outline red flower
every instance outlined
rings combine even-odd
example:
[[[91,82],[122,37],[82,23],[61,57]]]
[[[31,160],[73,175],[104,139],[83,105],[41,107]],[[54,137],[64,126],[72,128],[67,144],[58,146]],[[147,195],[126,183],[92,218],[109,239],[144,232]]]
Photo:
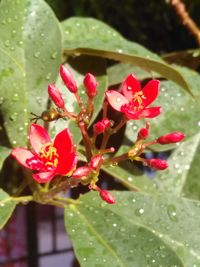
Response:
[[[54,142],[52,143],[47,131],[43,127],[36,124],[32,124],[30,130],[29,136],[31,145],[33,149],[33,152],[27,149],[23,148],[17,148],[13,149],[11,154],[20,164],[29,169],[39,171],[38,173],[33,174],[33,178],[39,183],[43,183],[48,182],[56,175],[67,175],[72,171],[75,166],[77,162],[77,158],[72,141],[71,135],[68,129],[65,129],[56,135]]]
[[[106,94],[107,100],[112,107],[113,108],[118,111],[124,113],[124,114],[128,120],[132,119],[137,120],[143,118],[153,118],[159,115],[161,111],[161,107],[154,107],[146,108],[157,98],[159,89],[159,80],[152,80],[147,83],[143,89],[142,89],[139,81],[133,74],[129,74],[125,79],[122,84],[122,94],[116,91],[112,90],[107,91]]]
[[[91,73],[87,73],[85,76],[84,81],[83,81],[88,97],[92,98],[96,96],[97,94],[97,88],[98,84],[96,80],[95,75],[94,77]]]

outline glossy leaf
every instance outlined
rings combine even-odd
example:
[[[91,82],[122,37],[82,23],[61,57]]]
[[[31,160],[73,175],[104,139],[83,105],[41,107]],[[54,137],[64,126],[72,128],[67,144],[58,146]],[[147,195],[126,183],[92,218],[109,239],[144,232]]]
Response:
[[[189,139],[178,146],[169,157],[168,162],[169,168],[163,172],[157,172],[154,180],[160,190],[164,192],[168,192],[174,194],[178,196],[182,195],[193,198],[200,199],[200,176],[199,172],[200,140],[200,134],[197,135]]]
[[[161,82],[161,86],[160,91],[158,98],[154,103],[155,106],[162,106],[162,113],[157,117],[153,119],[149,120],[151,125],[150,128],[150,140],[171,132],[176,131],[181,131],[186,134],[186,137],[189,138],[195,135],[199,132],[200,128],[200,117],[197,115],[200,114],[200,107],[199,103],[200,95],[199,87],[200,79],[200,75],[195,72],[185,68],[179,68],[190,85],[191,85],[192,91],[196,98],[193,98],[174,83],[166,81]],[[145,122],[141,120],[139,121],[132,121],[134,120],[128,122],[125,135],[124,144],[128,143],[136,139],[137,133],[139,129],[145,125]],[[160,151],[168,150],[175,147],[173,143],[172,145],[158,145],[153,147],[155,150]]]
[[[16,204],[15,201],[12,200],[8,194],[1,189],[0,190],[0,230],[1,230],[8,220],[12,214]]]
[[[5,159],[7,158],[10,153],[11,150],[8,148],[0,146],[0,171],[2,167]]]
[[[96,78],[99,84],[97,88],[98,92],[97,96],[94,99],[94,111],[93,116],[90,123],[92,123],[98,114],[102,107],[103,102],[104,98],[104,93],[108,83],[107,78],[105,67],[105,60],[100,59],[91,57],[84,57],[78,64],[74,63],[68,66],[73,72],[76,81],[79,88],[79,94],[86,107],[87,105],[87,97],[83,83],[84,75],[88,72],[90,72],[97,77]],[[76,144],[80,142],[82,138],[80,131],[75,121],[71,121],[69,120],[63,123],[62,118],[54,123],[54,122],[50,124],[52,136],[53,135],[65,127],[69,128],[73,136],[74,143]],[[60,88],[63,94],[64,99],[66,104],[66,108],[71,112],[77,114],[81,111],[74,96],[64,85],[60,78],[58,78],[57,83],[58,88]],[[77,69],[73,68],[74,65]]]
[[[39,114],[46,109],[47,97],[47,84],[51,81],[55,79],[61,58],[61,34],[58,22],[52,11],[46,3],[42,0],[35,0],[31,1],[25,0],[20,1],[16,0],[2,0],[0,4],[0,14],[1,20],[0,37],[0,49],[1,63],[0,67],[1,101],[0,109],[4,119],[4,125],[7,131],[8,136],[13,146],[25,146],[27,142],[27,129],[30,119],[30,111]]]
[[[133,162],[129,161],[124,163],[117,166],[106,166],[102,168],[105,172],[113,177],[118,181],[121,183],[130,190],[136,191],[151,192],[155,192],[157,187],[156,183],[155,183],[148,177],[142,176],[142,171],[138,169],[139,168],[135,166]]]
[[[65,38],[68,42],[64,42],[64,46],[66,55],[79,55],[83,54],[88,55],[98,56],[115,60],[133,64],[142,68],[149,71],[154,71],[160,73],[164,77],[175,82],[190,92],[190,89],[181,73],[163,61],[160,57],[153,53],[149,51],[140,45],[133,42],[128,41],[124,38],[116,31],[107,25],[94,19],[90,18],[79,18],[75,17],[67,20],[62,23]]]
[[[75,250],[76,255],[82,267],[90,267],[96,266],[101,267],[108,266],[112,267],[165,266],[181,267],[186,266],[198,266],[200,263],[200,234],[199,230],[200,222],[200,203],[186,199],[173,197],[167,194],[152,194],[154,195],[130,192],[112,192],[116,198],[117,204],[111,205],[104,203],[95,192],[84,195],[80,198],[80,202],[76,205],[71,205],[65,209],[65,224]]]

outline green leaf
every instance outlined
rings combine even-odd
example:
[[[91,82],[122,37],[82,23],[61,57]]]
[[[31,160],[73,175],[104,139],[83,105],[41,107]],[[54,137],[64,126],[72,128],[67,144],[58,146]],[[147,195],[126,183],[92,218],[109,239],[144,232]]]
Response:
[[[42,0],[35,0],[31,1],[27,0],[18,1],[6,0],[2,0],[0,4],[0,14],[1,20],[0,37],[0,52],[1,60],[0,69],[1,101],[0,110],[3,116],[4,121],[4,125],[7,131],[8,136],[13,146],[25,146],[27,142],[27,129],[30,119],[30,111],[39,114],[46,108],[47,96],[47,84],[55,79],[57,75],[57,71],[61,60],[61,34],[58,22],[54,14],[47,4]]]
[[[149,140],[152,140],[170,132],[177,131],[181,131],[186,134],[186,137],[189,138],[199,133],[200,128],[200,122],[199,118],[196,114],[200,114],[200,104],[199,106],[200,94],[199,88],[200,80],[200,75],[195,72],[185,68],[178,68],[184,75],[187,81],[191,86],[193,94],[195,95],[195,99],[185,92],[178,86],[175,83],[167,81],[161,82],[161,87],[159,95],[157,100],[153,104],[153,106],[161,106],[163,110],[161,114],[157,117],[153,119],[149,120],[151,125],[150,128],[150,136]],[[124,144],[125,145],[136,140],[137,133],[140,128],[145,126],[145,122],[143,120],[135,121],[131,120],[127,124],[125,135]],[[173,143],[172,145],[159,145],[152,147],[154,149],[158,151],[163,151],[168,150],[175,147]]]
[[[133,66],[132,64],[119,63],[112,66],[108,67],[107,72],[108,74],[109,86],[115,85],[122,82],[127,75],[131,73],[135,73],[133,74],[140,80],[149,79],[156,79],[154,78],[158,76],[158,74],[151,72],[145,71],[145,70],[138,67]]]
[[[146,49],[140,45],[133,42],[128,41],[124,38],[116,31],[107,25],[97,20],[90,18],[79,18],[75,17],[67,20],[62,23],[64,33],[64,37],[66,41],[64,42],[65,52],[68,55],[78,55],[83,54],[103,57],[115,60],[133,64],[142,68],[149,71],[154,71],[160,73],[164,77],[175,82],[190,92],[190,89],[187,83],[181,73],[172,67],[155,54]]]
[[[14,209],[16,205],[16,202],[12,200],[12,198],[5,192],[1,189],[0,190],[0,230],[1,230],[8,220],[12,214]]]
[[[10,148],[0,146],[0,171],[2,167],[5,159],[7,158],[11,151],[11,149],[8,149]]]
[[[111,205],[104,203],[95,192],[83,195],[80,199],[80,203],[76,205],[71,205],[65,209],[65,224],[75,250],[75,253],[82,267],[91,267],[95,266],[102,267],[106,266],[121,267],[172,266],[170,267],[196,266],[200,266],[200,203],[182,198],[175,198],[168,194],[155,194],[151,195],[147,194],[130,192],[120,192],[112,193],[116,198],[117,204]]]
[[[94,100],[94,111],[93,116],[90,122],[90,125],[94,121],[96,117],[102,108],[104,97],[104,93],[108,83],[107,78],[106,71],[106,67],[105,60],[100,58],[92,57],[85,57],[79,58],[79,62],[75,61],[70,61],[70,65],[66,66],[71,69],[74,75],[76,81],[79,88],[79,94],[86,108],[88,98],[86,94],[85,89],[83,85],[83,80],[86,73],[91,72],[95,75],[98,82],[98,88],[97,86],[98,93]],[[65,122],[61,119],[51,124],[51,134],[54,135],[65,127],[68,127],[73,136],[73,140],[76,144],[80,142],[82,138],[81,133],[78,127],[76,122],[69,120]],[[57,83],[58,89],[59,87],[61,91],[66,104],[66,108],[71,112],[77,114],[81,111],[78,105],[75,97],[64,85],[60,78],[58,78]]]
[[[200,181],[199,166],[200,160],[199,162],[200,156],[200,134],[197,135],[180,144],[173,152],[170,156],[168,160],[168,165],[169,165],[168,169],[163,172],[157,172],[156,176],[154,180],[160,190],[164,192],[168,192],[179,196],[181,195],[196,199],[200,199]]]
[[[129,189],[132,190],[148,192],[155,192],[157,187],[156,183],[155,183],[148,177],[142,176],[142,171],[137,168],[131,161],[127,161],[117,166],[106,166],[102,168],[105,172],[113,177],[122,184]]]

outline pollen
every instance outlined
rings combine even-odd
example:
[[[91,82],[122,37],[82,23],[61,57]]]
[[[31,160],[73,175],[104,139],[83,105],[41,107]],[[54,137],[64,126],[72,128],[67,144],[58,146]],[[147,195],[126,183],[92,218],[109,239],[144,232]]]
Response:
[[[140,110],[143,109],[143,100],[146,99],[146,98],[143,93],[144,92],[140,91],[136,93],[135,93],[133,97],[134,111]],[[137,106],[134,105],[137,103]]]
[[[57,167],[58,163],[58,159],[59,155],[58,156],[56,148],[50,143],[45,144],[41,149],[40,152],[40,157],[47,167],[48,166],[53,167]]]

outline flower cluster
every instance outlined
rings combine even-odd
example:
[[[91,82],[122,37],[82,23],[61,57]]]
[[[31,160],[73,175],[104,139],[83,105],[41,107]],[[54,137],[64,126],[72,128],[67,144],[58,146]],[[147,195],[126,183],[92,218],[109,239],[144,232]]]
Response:
[[[103,106],[103,118],[92,125],[93,132],[91,135],[88,130],[94,110],[94,100],[98,93],[98,83],[95,77],[91,73],[87,73],[84,78],[83,82],[88,99],[84,104],[78,92],[78,86],[72,73],[73,72],[61,64],[60,71],[60,75],[66,87],[75,97],[80,108],[78,115],[68,110],[60,89],[54,84],[49,84],[48,89],[49,96],[56,107],[52,110],[43,112],[41,116],[35,115],[35,123],[30,126],[30,130],[29,137],[31,146],[31,150],[24,148],[14,148],[11,155],[23,166],[33,171],[32,178],[39,183],[50,183],[50,189],[57,193],[79,184],[87,185],[90,190],[95,190],[103,200],[110,204],[115,203],[115,200],[109,191],[102,189],[97,185],[99,178],[101,167],[121,162],[125,160],[138,161],[144,165],[159,170],[163,170],[167,168],[167,161],[159,159],[146,159],[142,157],[142,153],[147,147],[157,144],[163,145],[182,141],[185,136],[182,132],[174,132],[161,136],[156,139],[149,141],[145,141],[149,137],[150,127],[150,122],[146,120],[146,125],[138,131],[137,138],[128,152],[118,156],[114,156],[115,147],[108,147],[108,142],[111,136],[117,132],[129,120],[151,119],[161,114],[161,107],[149,107],[158,96],[160,83],[158,80],[151,80],[142,88],[140,83],[136,77],[132,74],[128,75],[123,82],[120,90],[107,90],[105,93],[105,100]],[[52,141],[46,129],[36,123],[39,118],[47,122],[64,118],[75,121],[82,135],[85,151],[86,163],[79,160],[76,146],[73,144],[72,135],[67,127],[56,135],[54,141]],[[115,110],[121,114],[120,122],[113,122],[109,119],[107,114],[108,104]],[[101,144],[97,146],[96,139],[98,135],[102,135]]]

